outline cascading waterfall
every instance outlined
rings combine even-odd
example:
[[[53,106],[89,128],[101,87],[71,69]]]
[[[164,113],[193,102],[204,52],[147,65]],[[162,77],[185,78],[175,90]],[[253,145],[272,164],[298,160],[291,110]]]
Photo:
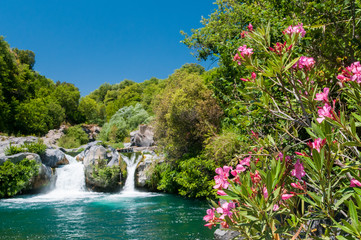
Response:
[[[120,154],[123,160],[126,162],[127,166],[127,179],[126,179],[123,191],[123,193],[126,192],[135,192],[135,174],[136,168],[139,162],[142,160],[143,156],[144,155],[135,153],[131,153],[130,158],[127,156],[123,154]]]
[[[57,177],[55,185],[55,189],[49,193],[45,195],[46,197],[55,198],[76,197],[84,194],[85,190],[85,184],[84,167],[82,163],[77,161],[75,158],[69,155],[65,155],[69,162],[69,164],[60,167],[56,169],[56,175]]]

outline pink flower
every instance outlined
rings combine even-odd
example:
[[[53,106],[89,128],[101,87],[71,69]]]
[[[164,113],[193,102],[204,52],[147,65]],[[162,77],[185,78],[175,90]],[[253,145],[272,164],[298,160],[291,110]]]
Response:
[[[281,196],[282,200],[286,200],[294,196],[294,194],[284,194]]]
[[[268,191],[266,187],[263,187],[263,194],[265,199],[269,198],[268,197]]]
[[[222,190],[218,190],[217,193],[218,195],[222,196],[226,196],[227,194]]]
[[[214,214],[215,210],[213,207],[212,209],[208,209],[207,211],[207,215],[203,217],[203,220],[208,222],[208,221],[212,220],[215,216]]]
[[[301,164],[299,158],[295,164],[294,163],[294,168],[291,172],[291,175],[299,179],[300,181],[302,177],[306,175],[306,171],[305,173],[304,169],[302,162]]]
[[[302,185],[298,182],[296,183],[291,183],[291,186],[297,189],[304,190],[305,190],[303,186],[300,186]]]
[[[256,169],[255,173],[250,172],[250,174],[251,180],[253,184],[258,184],[262,179],[258,171]]]
[[[283,34],[288,34],[286,35],[292,36],[294,34],[300,34],[302,38],[303,37],[305,36],[306,32],[303,27],[303,25],[301,22],[299,25],[293,26],[292,25],[288,27],[288,28],[283,31]]]
[[[313,58],[311,57],[309,57],[301,56],[297,62],[293,65],[293,68],[301,70],[309,71],[310,70],[314,67],[315,62]]]
[[[213,187],[216,189],[227,189],[229,185],[228,179],[229,175],[229,172],[232,168],[228,166],[224,166],[222,170],[222,168],[218,168],[214,171],[219,175],[217,175],[214,177],[216,185]]]
[[[246,168],[241,164],[239,164],[237,165],[235,170],[231,171],[231,174],[236,177],[238,174],[238,173],[246,171]]]
[[[315,142],[309,142],[308,145],[309,145],[311,149],[315,149],[320,153],[321,148],[326,144],[326,138],[324,139],[318,138],[313,141]]]
[[[279,209],[279,205],[275,204],[274,203],[273,210],[274,211],[278,211]]]
[[[315,100],[318,101],[324,101],[322,102],[326,103],[330,102],[328,100],[329,88],[324,88],[323,92],[321,93],[317,93],[316,96]]]
[[[356,81],[357,83],[361,83],[361,66],[360,62],[354,62],[352,64],[342,71],[342,74],[338,75],[337,78],[338,79],[342,82],[349,81]]]
[[[223,215],[219,218],[221,219],[224,219],[225,216],[231,217],[232,214],[231,209],[235,208],[235,204],[232,202],[226,202],[222,204],[221,207],[217,208],[217,213],[219,213]]]
[[[242,57],[249,56],[251,56],[253,53],[253,49],[251,48],[247,48],[247,45],[242,45],[244,46],[240,46],[238,49],[238,50],[241,54]]]
[[[354,178],[352,179],[351,179],[350,183],[350,187],[361,187],[361,182],[360,182]]]
[[[246,82],[251,81],[249,79],[241,78],[240,79],[241,81],[245,81]]]
[[[251,76],[253,78],[251,79],[256,79],[257,75],[256,73],[252,72]]]
[[[332,109],[330,105],[327,102],[323,107],[318,110],[318,113],[320,117],[316,119],[319,123],[323,123],[321,122],[327,117],[332,119],[333,117],[332,113]]]
[[[241,38],[245,38],[245,36],[249,33],[246,31],[242,31],[240,35],[241,35]]]
[[[247,27],[250,32],[254,31],[253,30],[253,26],[250,22],[249,25]]]
[[[240,161],[240,164],[243,165],[250,166],[250,162],[251,156],[247,157]]]
[[[272,47],[269,47],[270,51],[271,51],[277,54],[277,55],[281,55],[279,56],[283,55],[284,51],[283,52],[285,45],[286,47],[286,41],[284,44],[277,42],[272,49]],[[288,48],[285,50],[287,51],[290,49]]]

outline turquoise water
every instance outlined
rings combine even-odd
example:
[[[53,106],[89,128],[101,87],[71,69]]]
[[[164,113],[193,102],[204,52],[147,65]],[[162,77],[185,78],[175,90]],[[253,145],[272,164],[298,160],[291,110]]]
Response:
[[[202,219],[208,206],[207,202],[185,199],[174,195],[151,193],[136,193],[131,195],[113,194],[84,193],[77,195],[66,196],[52,195],[41,195],[20,197],[0,200],[0,239],[125,239],[170,239],[174,240],[181,239],[213,239],[213,232],[202,225],[206,224]]]

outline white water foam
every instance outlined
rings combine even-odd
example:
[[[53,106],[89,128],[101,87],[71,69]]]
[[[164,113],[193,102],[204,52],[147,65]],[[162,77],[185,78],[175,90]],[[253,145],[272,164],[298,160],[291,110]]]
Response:
[[[136,153],[132,153],[130,158],[122,154],[121,155],[122,159],[126,162],[127,166],[127,178],[122,192],[120,193],[123,195],[129,195],[129,197],[131,197],[135,195],[141,193],[135,190],[135,174],[136,168],[139,162],[143,159],[143,155],[141,154],[137,155]]]

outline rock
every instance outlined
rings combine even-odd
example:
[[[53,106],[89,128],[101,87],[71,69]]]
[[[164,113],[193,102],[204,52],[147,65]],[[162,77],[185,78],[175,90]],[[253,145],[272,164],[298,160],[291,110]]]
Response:
[[[1,165],[6,161],[10,161],[15,164],[16,164],[23,160],[27,158],[27,159],[34,160],[38,163],[41,163],[41,159],[39,155],[34,153],[22,152],[24,153],[20,153],[8,156],[1,156],[0,159],[0,165]]]
[[[44,190],[49,187],[50,187],[51,183],[55,181],[52,180],[55,178],[54,176],[51,168],[42,164],[39,166],[39,170],[38,175],[33,177],[30,181],[30,186],[25,190],[32,192],[39,192]]]
[[[86,149],[80,156],[83,160],[85,177],[86,179],[86,186],[90,189],[96,191],[107,192],[111,192],[116,191],[120,188],[119,184],[120,180],[120,173],[118,178],[114,179],[112,182],[108,182],[102,181],[93,177],[93,171],[96,166],[98,166],[101,160],[105,160],[106,167],[110,167],[114,165],[119,165],[119,156],[115,149],[109,147],[105,148],[104,146],[100,145],[93,145]]]
[[[149,147],[155,144],[153,139],[154,135],[153,131],[151,127],[147,125],[140,125],[138,130],[130,133],[131,145],[131,146],[144,147]]]
[[[57,147],[57,143],[60,138],[65,134],[65,131],[68,127],[65,125],[63,125],[58,129],[49,130],[49,131],[42,139],[45,145],[53,147]]]
[[[164,156],[159,156],[154,153],[154,152],[150,152],[148,153],[144,153],[144,160],[141,162],[139,164],[136,171],[136,177],[135,182],[137,187],[141,187],[142,188],[146,187],[146,183],[149,179],[150,181],[150,176],[147,174],[148,170],[152,164],[156,163],[160,163],[163,162]]]
[[[31,136],[26,136],[28,137],[2,137],[2,141],[0,141],[0,157],[3,156],[5,156],[5,150],[10,146],[10,142],[12,146],[19,146],[25,143],[38,142],[39,138]]]
[[[61,150],[57,149],[46,149],[45,153],[41,155],[42,162],[47,166],[52,168],[56,167],[60,165],[64,165],[69,164],[69,160],[67,159],[65,155]]]
[[[0,157],[0,165],[1,165],[6,161],[10,161],[15,164],[16,164],[25,159],[34,160],[39,164],[39,166],[38,175],[35,176],[30,179],[29,184],[24,190],[23,188],[23,192],[37,192],[42,190],[50,185],[52,178],[53,177],[51,168],[42,164],[41,159],[39,155],[34,153],[30,153],[24,152],[25,153],[20,153],[13,155]]]
[[[240,235],[240,233],[236,231],[233,231],[221,229],[217,229],[214,233],[214,240],[230,240],[237,239],[235,240],[242,239],[244,239],[240,237],[238,238],[235,238]]]
[[[95,141],[96,139],[96,138],[100,132],[101,131],[101,127],[97,126],[99,125],[93,124],[87,124],[89,125],[83,124],[82,127],[84,131],[88,134],[89,140],[90,141]]]

